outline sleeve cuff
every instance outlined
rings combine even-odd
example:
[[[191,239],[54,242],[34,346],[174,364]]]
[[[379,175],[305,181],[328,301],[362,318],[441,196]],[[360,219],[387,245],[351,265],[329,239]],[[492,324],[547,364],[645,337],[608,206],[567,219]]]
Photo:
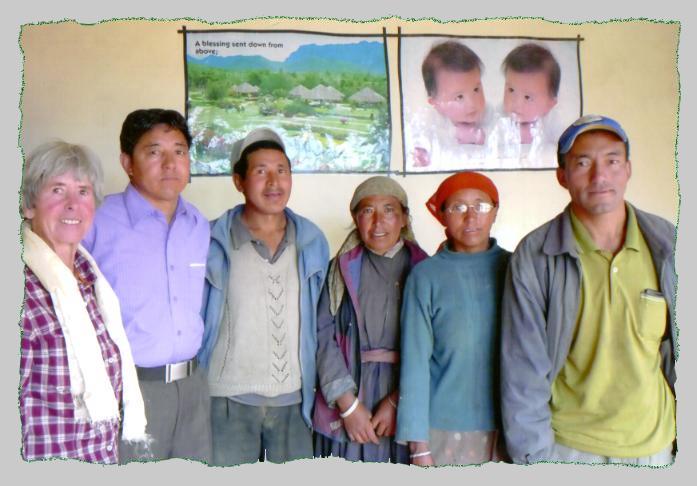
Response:
[[[345,393],[351,391],[357,394],[358,388],[352,378],[348,375],[344,377],[322,385],[321,389],[327,403],[330,408],[336,408],[336,400]]]

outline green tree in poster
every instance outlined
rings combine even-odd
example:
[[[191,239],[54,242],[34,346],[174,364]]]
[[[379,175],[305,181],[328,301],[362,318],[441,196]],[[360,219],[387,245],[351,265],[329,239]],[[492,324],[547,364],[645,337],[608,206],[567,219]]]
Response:
[[[208,83],[206,87],[206,96],[211,102],[216,102],[222,99],[225,95],[228,89],[228,83],[224,80],[217,80]]]
[[[258,71],[250,71],[247,76],[247,82],[252,85],[255,86],[259,87],[261,85],[263,77],[262,75],[263,74]]]
[[[318,73],[314,72],[308,72],[302,76],[300,84],[304,85],[306,88],[311,89],[320,84],[321,79]]]
[[[261,82],[260,87],[262,94],[270,94],[276,97],[284,97],[288,96],[289,91],[293,88],[292,79],[283,72],[278,72],[276,73],[268,72]]]

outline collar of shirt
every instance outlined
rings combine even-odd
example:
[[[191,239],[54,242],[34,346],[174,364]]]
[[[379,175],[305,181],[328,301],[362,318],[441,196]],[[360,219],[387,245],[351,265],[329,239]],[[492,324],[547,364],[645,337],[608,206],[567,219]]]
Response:
[[[291,241],[295,241],[295,226],[292,220],[286,216],[286,225],[284,235],[275,254],[271,255],[265,244],[262,240],[255,239],[247,227],[242,220],[242,210],[233,216],[231,227],[231,240],[233,249],[237,250],[246,243],[251,242],[263,257],[271,261],[281,254]]]
[[[79,250],[76,254],[74,264],[75,274],[80,284],[84,286],[89,287],[95,283],[96,279],[96,275],[93,271],[87,259],[83,257]]]
[[[403,248],[404,244],[404,239],[400,238],[395,245],[382,255],[375,252],[367,246],[366,247],[369,251],[377,255],[391,259]]]
[[[577,243],[579,253],[587,253],[601,251],[596,245],[587,229],[580,220],[576,216],[573,211],[570,211],[570,216],[573,233]],[[627,213],[625,239],[621,250],[627,249],[631,249],[635,251],[639,251],[639,229],[634,210],[629,204],[625,205]]]
[[[159,216],[164,218],[164,214],[143,197],[135,187],[129,183],[124,193],[124,203],[132,226],[135,227],[141,219],[151,216]],[[180,195],[177,202],[177,206],[175,210],[175,217],[182,215],[187,213],[187,209]]]

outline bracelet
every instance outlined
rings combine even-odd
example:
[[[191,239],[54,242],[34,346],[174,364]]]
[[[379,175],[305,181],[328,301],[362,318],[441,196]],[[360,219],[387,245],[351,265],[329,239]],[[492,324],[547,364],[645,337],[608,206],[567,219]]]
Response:
[[[342,412],[339,414],[342,419],[344,419],[351,415],[356,409],[357,408],[359,403],[359,399],[355,398],[354,402],[352,404],[346,411]]]
[[[393,406],[396,410],[397,409],[397,405],[392,399],[390,396],[387,396],[389,404]]]
[[[418,453],[410,454],[410,459],[412,459],[420,457],[427,456],[431,454],[431,453],[430,449],[429,451],[420,452]]]

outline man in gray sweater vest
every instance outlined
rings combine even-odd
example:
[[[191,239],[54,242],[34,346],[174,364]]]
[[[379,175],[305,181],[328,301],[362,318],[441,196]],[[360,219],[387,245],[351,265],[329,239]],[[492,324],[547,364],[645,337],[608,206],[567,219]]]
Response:
[[[501,389],[503,421],[507,448],[515,463],[546,461],[664,466],[672,463],[676,432],[674,381],[674,368],[677,334],[674,317],[675,275],[673,254],[675,227],[666,220],[633,207],[623,199],[631,171],[628,136],[618,122],[605,116],[586,115],[569,126],[559,139],[557,180],[571,195],[571,203],[560,215],[523,238],[511,259],[503,300]]]
[[[324,236],[317,226],[286,208],[292,187],[291,169],[283,141],[275,132],[267,128],[254,130],[235,144],[231,158],[234,186],[244,195],[245,203],[229,210],[211,224],[211,248],[208,259],[203,311],[205,330],[199,361],[208,369],[213,437],[213,464],[232,465],[266,459],[276,462],[312,457],[312,444],[310,412],[314,399],[316,338],[316,308],[328,261],[328,246]]]

